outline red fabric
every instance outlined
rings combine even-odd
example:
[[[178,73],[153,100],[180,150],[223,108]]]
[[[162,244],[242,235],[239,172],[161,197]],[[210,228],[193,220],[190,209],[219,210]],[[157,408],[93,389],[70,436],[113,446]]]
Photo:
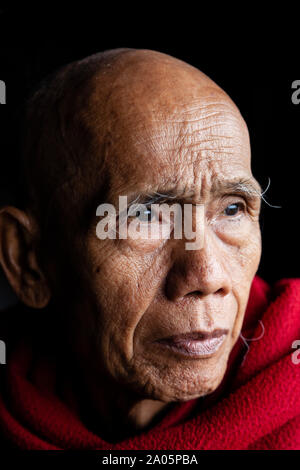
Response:
[[[148,449],[300,449],[300,367],[291,360],[295,351],[292,347],[293,342],[300,339],[300,279],[288,279],[277,282],[272,289],[261,279],[257,277],[253,280],[242,332],[243,337],[249,339],[261,338],[256,341],[248,341],[250,348],[242,362],[246,347],[242,353],[243,340],[239,339],[230,357],[227,374],[232,370],[235,356],[239,358],[239,364],[230,382],[230,390],[216,401],[200,411],[196,409],[199,399],[176,404],[160,422],[147,431],[116,444],[106,442],[86,428],[75,413],[54,393],[55,369],[46,363],[33,362],[29,348],[23,345],[14,351],[5,367],[5,393],[0,398],[0,432],[8,442],[21,449]]]

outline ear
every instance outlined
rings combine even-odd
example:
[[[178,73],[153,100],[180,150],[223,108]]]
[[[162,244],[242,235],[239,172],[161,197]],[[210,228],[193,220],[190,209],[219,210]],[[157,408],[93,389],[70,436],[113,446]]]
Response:
[[[39,237],[39,231],[34,219],[25,212],[14,207],[9,206],[0,209],[0,262],[8,280],[20,300],[28,306],[35,308],[44,308],[48,303],[51,296],[48,284],[39,264],[37,252]]]

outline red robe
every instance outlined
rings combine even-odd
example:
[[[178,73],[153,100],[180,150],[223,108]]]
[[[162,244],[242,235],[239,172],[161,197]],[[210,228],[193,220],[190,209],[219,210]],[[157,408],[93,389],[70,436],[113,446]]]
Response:
[[[222,383],[217,394],[218,400],[212,400],[210,396],[199,405],[200,399],[175,404],[162,419],[148,430],[114,444],[105,441],[86,427],[74,410],[55,393],[53,367],[46,362],[38,365],[34,371],[31,349],[23,343],[16,347],[5,365],[0,365],[2,384],[0,398],[0,434],[11,446],[23,449],[120,449],[173,449],[289,449],[300,450],[300,352],[296,349],[295,342],[300,339],[300,279],[287,279],[277,282],[272,288],[257,276],[252,285],[241,335],[230,356],[224,382],[228,383],[221,395]]]

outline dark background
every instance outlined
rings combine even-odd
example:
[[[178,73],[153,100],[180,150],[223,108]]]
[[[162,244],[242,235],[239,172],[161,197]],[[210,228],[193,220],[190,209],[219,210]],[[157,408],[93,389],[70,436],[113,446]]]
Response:
[[[0,46],[0,80],[6,81],[7,93],[7,104],[0,107],[0,205],[12,201],[17,185],[16,174],[19,154],[18,121],[19,112],[29,91],[43,77],[61,65],[102,50],[119,47],[145,48],[161,51],[181,59],[200,69],[220,85],[236,103],[248,124],[252,146],[252,166],[254,175],[265,189],[270,177],[271,185],[265,196],[270,204],[283,207],[279,209],[270,208],[263,202],[261,219],[263,242],[263,254],[258,274],[271,283],[283,277],[299,277],[298,259],[299,167],[300,143],[299,139],[300,107],[291,103],[292,82],[300,78],[300,57],[292,40],[286,46],[282,41],[276,42],[280,28],[271,35],[264,27],[261,35],[257,38],[259,24],[252,20],[250,31],[245,30],[243,21],[237,21],[233,30],[226,24],[225,32],[208,17],[206,23],[206,29],[191,11],[187,18],[179,16],[176,20],[168,14],[164,17],[161,11],[150,5],[150,11],[136,9],[133,13],[127,8],[121,10],[114,4],[111,10],[92,11],[83,5],[77,13],[43,6],[33,10],[28,7],[22,10],[11,5],[0,8],[1,41]],[[14,297],[0,271],[0,309],[14,301]],[[242,17],[247,16],[248,12],[244,10]]]

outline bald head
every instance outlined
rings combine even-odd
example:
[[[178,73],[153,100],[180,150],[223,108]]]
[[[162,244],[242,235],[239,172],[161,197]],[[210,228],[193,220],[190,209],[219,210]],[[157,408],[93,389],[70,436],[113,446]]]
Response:
[[[95,186],[108,186],[112,174],[119,170],[119,184],[121,189],[137,159],[144,158],[144,165],[151,167],[151,152],[161,153],[161,167],[171,157],[168,148],[174,147],[185,139],[194,140],[193,121],[203,120],[203,130],[202,149],[195,144],[192,155],[214,151],[206,146],[211,133],[221,146],[229,137],[243,145],[248,138],[247,130],[238,110],[226,93],[204,74],[197,69],[179,60],[162,53],[148,50],[117,49],[96,54],[65,66],[45,81],[31,98],[28,104],[24,149],[25,170],[29,207],[42,218],[51,203],[63,201],[64,207],[67,199],[78,205],[90,199],[89,189]],[[122,154],[131,145],[131,159],[123,159]],[[149,149],[145,155],[145,149],[138,148],[146,145]]]
[[[260,199],[258,186],[251,173],[249,137],[246,124],[231,99],[208,77],[190,65],[161,53],[145,50],[121,49],[98,54],[64,67],[42,85],[29,102],[24,151],[29,200],[27,210],[8,208],[3,214],[2,261],[14,287],[26,304],[38,308],[44,307],[52,299],[59,317],[55,325],[59,330],[64,310],[65,333],[61,337],[67,340],[85,379],[91,400],[97,408],[104,388],[108,402],[113,401],[111,390],[122,395],[122,399],[116,399],[113,408],[131,391],[139,397],[167,402],[187,400],[210,393],[220,384],[226,370],[228,358],[240,332],[251,283],[259,263],[261,248],[259,224]],[[130,233],[124,237],[98,237],[98,224],[107,222],[100,206],[104,202],[114,209],[115,233],[120,226],[120,196],[126,196],[127,219],[143,223],[144,219],[159,232],[165,221],[147,208],[157,195],[165,201],[176,200],[178,208],[203,206],[201,221],[190,212],[193,225],[204,238],[200,249],[188,250],[185,246],[185,234],[181,237],[136,237]],[[187,356],[183,350],[172,353],[156,341],[190,332],[224,331],[223,344],[209,355]],[[145,207],[132,215],[129,209],[137,198]],[[101,400],[103,414],[108,413],[105,400]],[[124,408],[133,400],[128,395]]]

